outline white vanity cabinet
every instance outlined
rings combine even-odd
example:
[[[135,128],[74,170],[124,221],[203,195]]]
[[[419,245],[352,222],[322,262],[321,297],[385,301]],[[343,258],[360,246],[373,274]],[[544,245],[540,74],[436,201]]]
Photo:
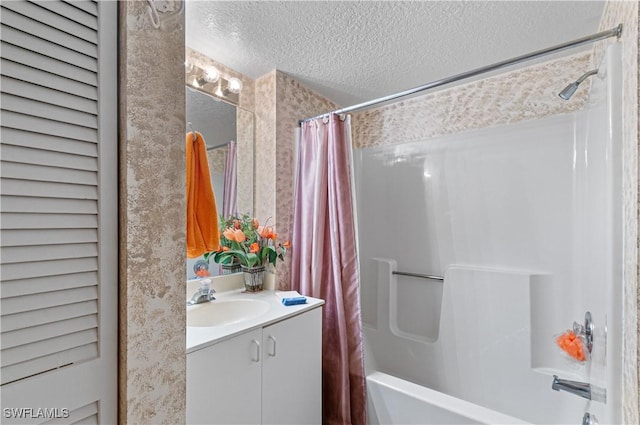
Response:
[[[187,354],[187,424],[320,424],[322,399],[321,390],[321,322],[322,308],[315,308],[283,320],[230,338]]]
[[[322,417],[322,341],[321,308],[316,308],[310,311],[264,328],[262,333],[264,352],[262,360],[262,424],[320,424]]]

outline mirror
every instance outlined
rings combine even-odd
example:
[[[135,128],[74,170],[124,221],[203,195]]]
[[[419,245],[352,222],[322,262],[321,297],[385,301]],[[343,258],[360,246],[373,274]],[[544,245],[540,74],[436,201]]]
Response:
[[[221,100],[211,95],[191,87],[185,85],[187,131],[196,131],[201,133],[206,143],[209,166],[218,216],[223,213],[225,190],[225,180],[230,142],[235,142],[235,171],[236,183],[235,198],[231,189],[228,201],[232,198],[231,203],[235,202],[237,214],[253,213],[253,113]],[[201,256],[197,258],[187,258],[186,274],[188,279],[196,279],[196,270],[200,267],[207,266],[210,277],[229,272],[224,270],[212,260],[207,264]],[[233,166],[228,172],[233,173]]]

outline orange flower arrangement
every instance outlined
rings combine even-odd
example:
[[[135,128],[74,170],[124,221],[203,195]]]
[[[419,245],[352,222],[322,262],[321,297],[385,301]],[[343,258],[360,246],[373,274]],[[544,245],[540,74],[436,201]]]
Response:
[[[207,253],[204,257],[207,262],[212,255],[215,262],[221,264],[232,264],[236,258],[243,266],[250,268],[270,263],[275,266],[278,259],[283,260],[286,252],[291,246],[289,240],[283,244],[276,244],[277,235],[273,226],[261,226],[257,219],[245,214],[240,217],[234,216],[226,218],[220,217],[221,245],[219,250]]]
[[[586,359],[584,345],[584,343],[581,338],[572,331],[567,331],[561,335],[556,338],[556,342],[559,347],[571,357],[583,363]]]

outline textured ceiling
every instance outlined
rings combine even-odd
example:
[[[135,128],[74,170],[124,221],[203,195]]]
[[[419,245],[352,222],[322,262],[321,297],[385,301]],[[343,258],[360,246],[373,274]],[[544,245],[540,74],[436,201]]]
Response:
[[[364,1],[296,2],[286,1],[266,2],[206,1],[186,0],[186,45],[252,78],[257,78],[274,69],[283,71],[340,104],[345,106],[397,92],[435,80],[597,32],[604,5],[602,1],[446,1],[382,2]]]

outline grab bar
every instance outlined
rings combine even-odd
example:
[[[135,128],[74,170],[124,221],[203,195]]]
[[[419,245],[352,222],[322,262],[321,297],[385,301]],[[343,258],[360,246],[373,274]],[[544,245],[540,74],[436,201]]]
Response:
[[[406,272],[396,271],[392,271],[392,274],[397,275],[405,276],[422,278],[436,280],[444,281],[444,277],[443,276],[439,276],[423,274]]]

